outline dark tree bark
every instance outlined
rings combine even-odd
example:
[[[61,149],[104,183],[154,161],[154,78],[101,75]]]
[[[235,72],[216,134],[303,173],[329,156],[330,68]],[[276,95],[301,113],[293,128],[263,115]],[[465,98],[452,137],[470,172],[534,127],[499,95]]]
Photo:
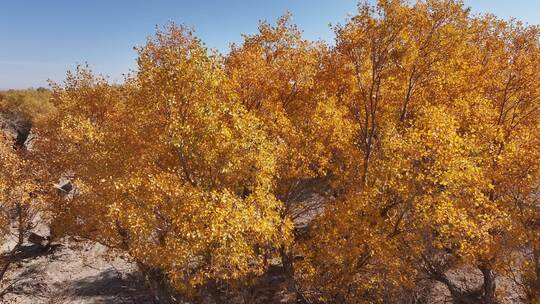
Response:
[[[478,267],[482,273],[483,277],[483,299],[485,304],[493,304],[497,303],[496,296],[496,282],[494,273],[488,265],[483,264]]]

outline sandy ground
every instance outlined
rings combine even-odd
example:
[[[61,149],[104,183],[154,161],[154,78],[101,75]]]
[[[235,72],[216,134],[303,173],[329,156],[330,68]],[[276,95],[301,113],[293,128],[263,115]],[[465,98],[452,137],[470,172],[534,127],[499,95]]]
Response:
[[[80,241],[70,238],[63,238],[57,247],[47,252],[33,245],[25,243],[23,249],[17,256],[17,261],[11,265],[10,272],[3,285],[2,290],[7,285],[12,284],[6,296],[0,302],[8,304],[66,304],[70,303],[83,304],[101,303],[106,304],[134,304],[153,303],[150,293],[145,287],[138,276],[134,266],[125,256],[110,254],[104,246],[87,241]],[[280,271],[274,273],[270,270],[266,275],[266,279],[256,292],[257,303],[287,303],[288,296],[284,293],[284,282]],[[459,271],[451,272],[448,275],[465,286],[477,286],[481,279],[480,275],[475,269],[460,269]],[[502,298],[502,303],[520,303],[516,299],[515,288],[507,278],[498,277],[498,282]],[[428,303],[451,303],[450,296],[447,290],[442,284],[438,283],[432,286]],[[4,252],[15,240],[9,240],[1,248]]]
[[[133,265],[121,257],[108,258],[107,251],[104,246],[84,241],[76,241],[72,239],[63,239],[61,245],[50,252],[45,252],[27,243],[18,257],[18,261],[12,264],[10,273],[6,282],[13,284],[9,292],[0,303],[34,304],[65,303],[87,304],[100,303],[121,304],[152,303],[149,293],[135,274]]]

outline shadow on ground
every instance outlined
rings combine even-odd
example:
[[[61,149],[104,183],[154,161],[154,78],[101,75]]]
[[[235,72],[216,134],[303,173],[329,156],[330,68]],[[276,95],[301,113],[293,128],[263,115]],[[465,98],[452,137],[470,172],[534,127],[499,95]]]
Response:
[[[117,270],[110,268],[97,275],[78,280],[71,283],[72,292],[71,295],[77,298],[91,298],[96,300],[96,303],[105,303],[109,304],[117,303],[121,304],[126,303],[139,304],[148,303],[152,303],[152,300],[141,281],[133,274],[120,274]]]

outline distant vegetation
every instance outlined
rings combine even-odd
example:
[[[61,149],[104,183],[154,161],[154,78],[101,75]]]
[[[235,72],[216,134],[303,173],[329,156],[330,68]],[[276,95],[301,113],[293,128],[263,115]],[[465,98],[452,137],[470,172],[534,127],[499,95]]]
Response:
[[[54,108],[50,100],[52,96],[51,90],[42,87],[35,89],[0,91],[0,112],[8,112],[17,114],[27,119],[33,119],[47,114],[52,112]]]

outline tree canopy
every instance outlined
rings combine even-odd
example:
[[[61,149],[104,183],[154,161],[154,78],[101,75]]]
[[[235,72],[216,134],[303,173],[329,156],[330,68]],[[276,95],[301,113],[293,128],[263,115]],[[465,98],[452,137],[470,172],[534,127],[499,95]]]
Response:
[[[335,28],[335,44],[305,40],[287,14],[274,23],[260,22],[258,33],[247,35],[225,55],[209,49],[187,27],[171,24],[156,32],[138,51],[137,68],[118,85],[82,66],[67,74],[65,82],[52,85],[50,96],[52,110],[36,117],[36,156],[46,171],[46,183],[68,178],[75,186],[71,196],[49,192],[47,209],[55,235],[81,235],[128,254],[144,272],[156,274],[174,290],[200,302],[202,289],[220,284],[237,291],[250,285],[278,260],[294,298],[305,303],[422,303],[430,296],[427,285],[442,284],[454,303],[509,303],[512,295],[524,303],[539,303],[540,284],[540,28],[513,20],[503,21],[491,15],[475,15],[459,1],[447,0],[406,1],[382,0],[375,5],[359,4],[357,13]],[[0,190],[9,188],[5,174],[20,172],[12,164],[12,151],[1,145]],[[459,270],[478,273],[482,281],[473,287],[460,284],[449,272]],[[519,278],[505,291],[500,277]],[[22,204],[24,198],[11,196]],[[30,188],[17,193],[33,193]]]

